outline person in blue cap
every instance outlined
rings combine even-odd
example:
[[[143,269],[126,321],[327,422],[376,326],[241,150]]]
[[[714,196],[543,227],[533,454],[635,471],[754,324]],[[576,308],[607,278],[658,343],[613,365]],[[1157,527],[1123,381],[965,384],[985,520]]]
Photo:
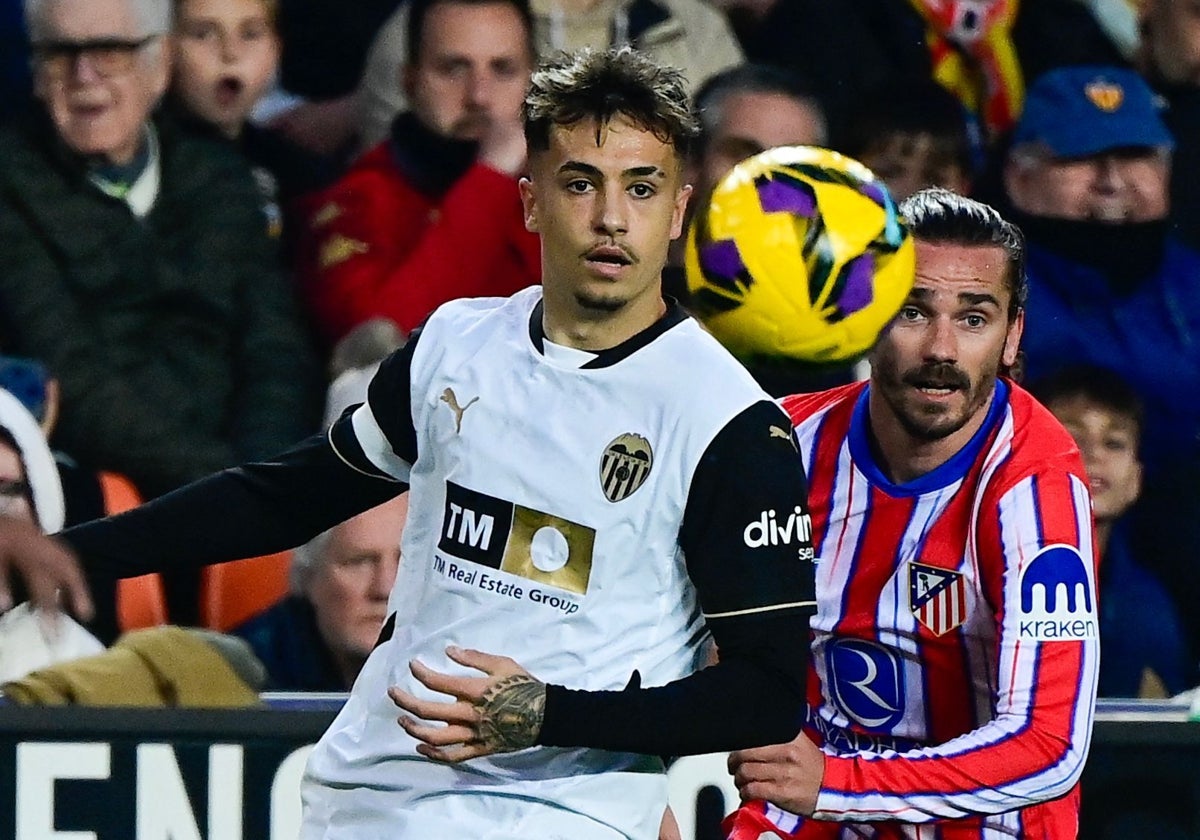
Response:
[[[1072,66],[1046,72],[1031,85],[1004,167],[1004,185],[1013,219],[1027,235],[1030,288],[1023,345],[1026,379],[1039,379],[1072,365],[1094,364],[1111,370],[1135,386],[1145,405],[1143,456],[1146,482],[1139,517],[1148,536],[1139,540],[1139,549],[1156,564],[1178,598],[1200,598],[1200,565],[1191,560],[1200,549],[1200,527],[1183,524],[1200,519],[1195,489],[1200,478],[1200,255],[1174,238],[1169,229],[1169,188],[1174,141],[1160,115],[1158,101],[1146,82],[1132,70],[1099,66]],[[1200,621],[1193,616],[1190,632],[1192,646],[1200,649]],[[1193,539],[1180,533],[1187,526],[1198,531]]]

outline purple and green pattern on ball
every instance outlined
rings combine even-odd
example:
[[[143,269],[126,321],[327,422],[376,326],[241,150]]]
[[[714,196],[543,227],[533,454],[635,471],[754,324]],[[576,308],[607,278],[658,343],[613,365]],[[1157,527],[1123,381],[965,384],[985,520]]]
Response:
[[[715,241],[700,248],[699,260],[706,278],[723,286],[733,287],[727,282],[747,273],[745,264],[738,250],[736,242],[732,239]]]
[[[785,212],[804,217],[810,217],[816,209],[816,199],[810,188],[801,182],[778,173],[774,173],[774,177],[762,176],[756,179],[756,188],[763,211],[767,213]]]
[[[836,304],[843,318],[867,307],[873,300],[875,265],[872,253],[865,253],[850,262],[844,270],[842,290]]]

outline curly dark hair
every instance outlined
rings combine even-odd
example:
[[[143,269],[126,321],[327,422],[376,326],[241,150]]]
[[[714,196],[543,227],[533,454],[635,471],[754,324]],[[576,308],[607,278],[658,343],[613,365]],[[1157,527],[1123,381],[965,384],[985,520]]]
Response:
[[[678,70],[657,64],[644,55],[628,47],[600,51],[587,49],[570,53],[560,53],[547,60],[534,72],[523,110],[525,135],[530,152],[549,149],[551,129],[555,126],[570,126],[589,119],[596,121],[598,137],[602,127],[618,116],[651,133],[665,143],[670,143],[681,158],[687,156],[698,133],[698,123],[691,112],[685,79]]]

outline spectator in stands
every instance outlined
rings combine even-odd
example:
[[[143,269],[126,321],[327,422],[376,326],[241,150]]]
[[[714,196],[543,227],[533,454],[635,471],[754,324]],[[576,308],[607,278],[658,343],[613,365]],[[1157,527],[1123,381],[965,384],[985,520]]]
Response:
[[[525,165],[526,152],[520,113],[533,62],[526,0],[412,0],[409,6],[415,26],[403,83],[412,109],[396,118],[390,137],[362,157],[341,180],[305,203],[312,207],[297,264],[315,321],[331,343],[368,318],[387,317],[408,333],[441,303],[459,297],[509,294],[540,280],[538,237],[525,230],[516,179]]]
[[[695,90],[718,72],[742,63],[742,51],[725,15],[706,0],[532,0],[532,38],[538,55],[587,47],[599,49],[629,44],[661,63],[680,69]],[[371,48],[359,96],[362,110],[362,133],[366,146],[383,139],[394,116],[410,106],[408,90],[395,84],[415,47],[408,25],[413,18],[413,3],[402,4],[382,27]]]
[[[766,65],[744,64],[719,72],[702,85],[693,96],[692,106],[700,125],[700,132],[689,160],[685,178],[695,188],[688,206],[689,217],[696,208],[704,206],[713,188],[739,162],[767,149],[789,145],[828,145],[828,131],[824,113],[819,102],[814,98],[803,80],[788,71]],[[685,236],[671,242],[668,266],[664,275],[664,291],[686,303],[687,293],[683,272]]]
[[[960,100],[934,81],[914,81],[879,88],[859,103],[847,126],[846,135],[839,148],[866,165],[886,183],[894,199],[898,202],[927,187],[941,187],[962,194],[970,192],[973,171],[971,126]]]
[[[242,161],[225,146],[182,135],[168,120],[149,117],[167,85],[169,57],[165,43],[171,20],[169,0],[39,0],[30,4],[28,22],[35,53],[35,86],[43,107],[28,122],[0,133],[0,330],[6,352],[42,360],[61,385],[62,412],[54,443],[90,469],[116,471],[131,477],[145,497],[154,496],[217,469],[285,447],[313,430],[319,413],[316,370],[291,290],[280,275],[264,227],[255,186]],[[173,599],[178,624],[193,621],[194,582],[187,582]]]
[[[37,421],[17,398],[5,390],[0,390],[0,516],[31,522],[46,533],[61,530],[64,518],[64,500],[55,462]],[[0,616],[0,681],[18,678],[37,668],[94,654],[104,649],[103,645],[67,615],[52,615],[24,603]]]
[[[828,146],[829,132],[824,111],[804,79],[784,69],[757,64],[747,64],[728,69],[711,77],[693,96],[692,106],[701,128],[690,160],[687,180],[694,185],[693,198],[689,201],[688,214],[701,212],[716,185],[738,162],[770,148],[792,145]],[[849,365],[818,369],[789,363],[780,362],[755,365],[750,371],[767,392],[777,395],[827,388],[853,380],[853,372]],[[671,243],[669,262],[664,272],[664,292],[688,304],[688,293],[683,267],[686,236]]]
[[[1141,435],[1142,404],[1134,389],[1112,370],[1087,365],[1068,368],[1031,386],[1032,392],[1059,420],[1079,445],[1089,478],[1100,563],[1100,630],[1102,651],[1098,694],[1111,697],[1161,697],[1173,695],[1196,683],[1195,667],[1191,667],[1176,609],[1158,579],[1141,565],[1126,515],[1141,493],[1142,469],[1138,454]]]
[[[1167,231],[1168,186],[1173,140],[1158,114],[1150,88],[1133,72],[1116,68],[1078,67],[1050,71],[1032,87],[1004,169],[1004,186],[1015,217],[1029,240],[1030,294],[1024,347],[1031,379],[1070,363],[1091,362],[1112,368],[1134,384],[1143,395],[1147,410],[1146,456],[1152,467],[1167,453],[1193,448],[1200,425],[1200,395],[1200,368],[1200,255],[1178,244]]]
[[[1171,217],[1176,234],[1192,248],[1200,249],[1200,191],[1194,187],[1200,167],[1200,5],[1182,0],[1143,0],[1141,7],[1142,18],[1140,68],[1168,104],[1163,117],[1176,139],[1171,182]]]
[[[1200,527],[1195,492],[1200,471],[1200,254],[1179,243],[1170,233],[1167,220],[1172,138],[1157,112],[1154,96],[1145,82],[1131,70],[1082,66],[1049,71],[1032,86],[1004,168],[1004,185],[1014,218],[1027,235],[1030,285],[1024,342],[1026,374],[1033,381],[1071,364],[1091,363],[1113,370],[1137,389],[1145,407],[1142,455],[1147,475],[1146,492],[1137,507],[1138,542],[1147,544],[1145,556],[1181,606],[1192,649],[1200,649],[1200,618],[1190,606],[1200,597]]]
[[[128,474],[147,496],[159,494],[207,472],[293,443],[316,426],[315,377],[290,291],[276,272],[253,183],[240,161],[221,146],[182,136],[168,122],[148,119],[167,82],[169,5],[155,0],[41,0],[30,5],[38,90],[47,114],[0,137],[0,307],[4,340],[12,352],[44,360],[61,384],[62,418],[56,430],[57,443],[85,464]]]
[[[172,104],[183,121],[210,136],[218,136],[233,141],[252,165],[272,233],[278,234],[281,220],[299,196],[334,180],[336,164],[332,158],[314,154],[292,143],[281,132],[251,123],[250,115],[272,83],[278,71],[280,43],[276,28],[278,0],[174,0],[176,13],[173,48]]]
[[[293,596],[235,629],[234,634],[246,640],[268,670],[268,689],[302,691],[348,691],[377,640],[385,618],[388,597],[396,577],[400,555],[400,538],[407,512],[407,493],[329,529],[294,552],[292,572]]]
[[[760,64],[743,64],[720,72],[709,78],[695,93],[692,105],[702,127],[692,159],[689,176],[698,200],[707,196],[724,175],[739,162],[766,149],[791,145],[828,146],[829,134],[824,111],[804,80],[786,70]]]

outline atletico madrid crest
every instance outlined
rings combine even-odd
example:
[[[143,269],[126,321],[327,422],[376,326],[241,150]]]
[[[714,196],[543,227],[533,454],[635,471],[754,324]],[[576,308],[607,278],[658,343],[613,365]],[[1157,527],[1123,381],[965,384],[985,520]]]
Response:
[[[613,440],[606,448],[601,460],[599,478],[605,497],[611,502],[618,502],[631,495],[642,486],[648,476],[652,466],[653,457],[651,447],[647,439],[638,434],[626,433]]]
[[[966,587],[962,573],[910,561],[909,570],[910,600],[912,611],[920,622],[937,636],[941,636],[961,625],[965,618]]]

